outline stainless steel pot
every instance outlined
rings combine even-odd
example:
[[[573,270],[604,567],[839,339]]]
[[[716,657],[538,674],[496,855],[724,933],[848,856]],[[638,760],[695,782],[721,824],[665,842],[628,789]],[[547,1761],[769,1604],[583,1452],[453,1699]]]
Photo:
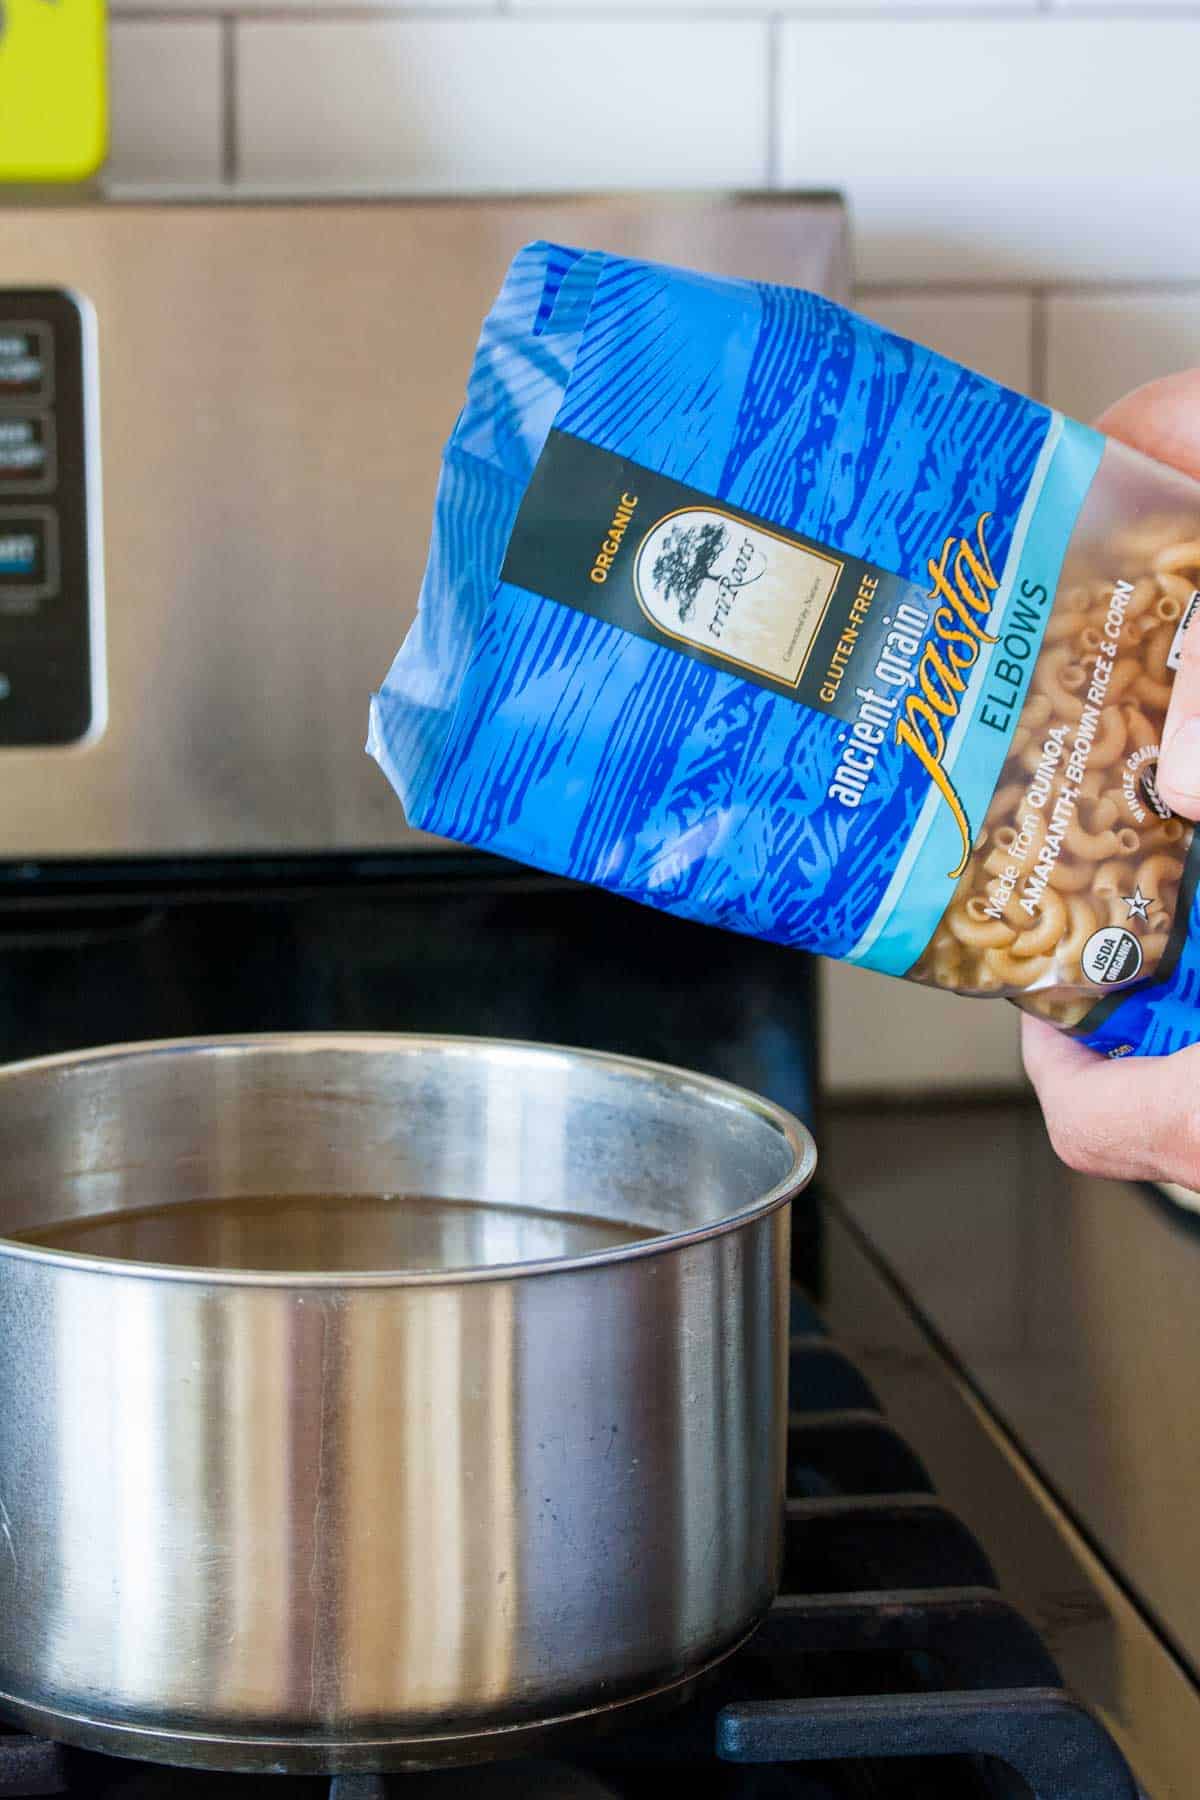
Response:
[[[788,1201],[812,1175],[813,1144],[789,1116],[741,1091],[670,1069],[594,1054],[477,1040],[325,1036],[171,1043],[62,1057],[0,1069],[0,1709],[59,1738],[136,1756],[238,1769],[376,1769],[512,1752],[556,1727],[679,1688],[734,1647],[768,1607],[778,1580],[784,1464]],[[493,1242],[480,1263],[396,1273],[265,1273],[126,1262],[9,1241],[46,1223],[219,1195],[410,1193],[635,1222],[646,1237],[581,1256],[509,1264]]]

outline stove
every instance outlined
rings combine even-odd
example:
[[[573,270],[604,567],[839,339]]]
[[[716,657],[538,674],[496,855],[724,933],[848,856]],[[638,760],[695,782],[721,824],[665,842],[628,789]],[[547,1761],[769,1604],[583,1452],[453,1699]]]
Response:
[[[0,1059],[148,1038],[270,1031],[453,1031],[571,1044],[673,1062],[752,1088],[803,1117],[822,1147],[824,1181],[796,1206],[790,1488],[784,1590],[760,1632],[678,1711],[516,1763],[372,1780],[227,1777],[108,1760],[0,1731],[0,1795],[229,1797],[268,1787],[283,1800],[445,1796],[535,1800],[710,1793],[738,1800],[1034,1795],[1034,1800],[1195,1800],[1200,1754],[1200,1439],[1193,1373],[1200,1350],[1200,1233],[1140,1191],[1066,1180],[1030,1106],[826,1112],[819,1093],[819,999],[812,961],[779,947],[692,925],[436,843],[408,829],[362,745],[367,695],[411,621],[441,446],[459,401],[474,332],[517,245],[540,235],[849,297],[846,221],[835,197],[779,194],[535,201],[0,207],[4,313],[37,366],[37,393],[0,392],[0,411],[25,430],[34,461],[4,493],[27,524],[33,562],[0,596]]]
[[[886,1417],[872,1383],[836,1340],[810,1299],[798,1289],[792,1300],[787,1503],[783,1587],[765,1623],[709,1684],[669,1714],[541,1757],[433,1773],[281,1779],[156,1768],[71,1750],[21,1734],[0,1735],[0,1797],[70,1794],[86,1800],[235,1800],[265,1790],[283,1800],[588,1800],[656,1800],[663,1789],[743,1800],[892,1800],[919,1794],[929,1800],[1137,1800],[1139,1790],[1121,1751],[1095,1714],[1068,1691],[1047,1643],[1001,1591],[984,1546],[938,1496],[925,1463]]]

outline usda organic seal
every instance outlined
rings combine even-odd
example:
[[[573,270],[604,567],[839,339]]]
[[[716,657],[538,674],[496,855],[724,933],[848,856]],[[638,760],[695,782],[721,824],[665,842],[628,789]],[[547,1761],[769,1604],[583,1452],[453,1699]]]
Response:
[[[1108,926],[1095,931],[1086,941],[1082,954],[1082,970],[1088,980],[1101,985],[1119,985],[1134,979],[1140,972],[1143,960],[1142,951],[1138,936],[1121,926]]]

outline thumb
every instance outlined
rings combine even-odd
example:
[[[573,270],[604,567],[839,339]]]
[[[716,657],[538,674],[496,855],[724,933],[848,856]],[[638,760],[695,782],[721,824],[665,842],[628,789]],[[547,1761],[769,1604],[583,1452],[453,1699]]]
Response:
[[[1191,820],[1200,820],[1200,629],[1194,617],[1182,639],[1181,656],[1164,725],[1156,781],[1160,795],[1174,811]]]
[[[1200,367],[1155,380],[1129,393],[1104,412],[1096,422],[1098,430],[1194,477],[1200,477]]]
[[[1152,382],[1123,398],[1098,420],[1100,430],[1194,476],[1200,476],[1200,368]],[[1200,820],[1200,629],[1196,618],[1183,638],[1181,659],[1162,733],[1162,748],[1156,776],[1156,785],[1165,802],[1176,812],[1189,819]]]

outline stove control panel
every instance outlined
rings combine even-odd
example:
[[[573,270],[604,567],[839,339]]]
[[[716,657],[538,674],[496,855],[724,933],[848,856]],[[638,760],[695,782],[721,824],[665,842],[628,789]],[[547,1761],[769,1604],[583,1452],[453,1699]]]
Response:
[[[79,744],[102,730],[104,689],[95,323],[90,305],[64,290],[0,288],[0,748]]]

